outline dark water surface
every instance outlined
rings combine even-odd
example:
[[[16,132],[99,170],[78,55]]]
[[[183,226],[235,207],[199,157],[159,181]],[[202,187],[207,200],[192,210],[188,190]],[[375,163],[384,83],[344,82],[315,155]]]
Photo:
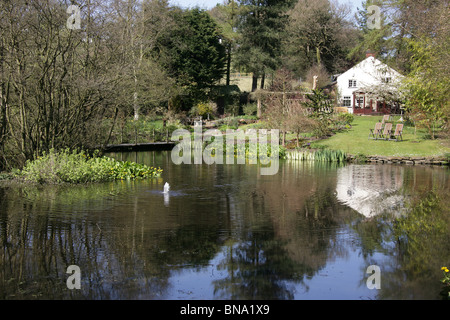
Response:
[[[352,299],[441,299],[441,267],[449,263],[449,238],[448,210],[440,206],[431,209],[436,225],[422,231],[410,234],[408,239],[394,232],[394,218],[407,214],[412,203],[434,188],[441,194],[449,194],[449,172],[447,168],[385,165],[353,165],[341,166],[303,162],[281,162],[278,175],[261,176],[257,165],[172,165],[169,152],[140,152],[110,155],[118,159],[135,161],[163,168],[163,177],[154,180],[128,181],[80,186],[54,187],[0,187],[0,299]],[[80,267],[81,289],[68,289],[66,282],[70,274],[66,273],[69,264]],[[369,289],[367,268],[373,264],[381,267],[380,289]],[[164,182],[169,182],[171,190],[167,196],[162,193]],[[415,222],[410,222],[404,228],[414,228]]]

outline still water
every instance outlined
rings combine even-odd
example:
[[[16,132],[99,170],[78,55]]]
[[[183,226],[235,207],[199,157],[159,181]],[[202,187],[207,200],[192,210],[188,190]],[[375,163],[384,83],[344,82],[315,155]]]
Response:
[[[141,181],[127,181],[79,186],[53,187],[20,187],[8,185],[0,187],[0,299],[299,299],[441,299],[441,267],[450,263],[448,207],[442,205],[430,208],[433,219],[429,229],[409,234],[409,238],[395,233],[396,219],[409,214],[409,208],[434,187],[439,195],[448,195],[450,182],[448,168],[386,165],[350,165],[342,166],[295,161],[281,162],[278,175],[262,176],[257,165],[172,165],[169,151],[109,154],[117,159],[134,161],[160,167],[164,170],[161,178]],[[69,264],[80,267],[81,289],[68,289],[66,282],[70,274],[66,273]],[[380,266],[380,289],[369,289],[367,268],[372,265]],[[162,192],[165,182],[170,184],[171,191],[166,195]],[[409,221],[405,228],[413,228],[415,221]]]

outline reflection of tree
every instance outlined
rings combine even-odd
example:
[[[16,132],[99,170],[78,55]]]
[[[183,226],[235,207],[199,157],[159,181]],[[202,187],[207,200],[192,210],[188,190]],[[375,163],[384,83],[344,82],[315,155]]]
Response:
[[[165,265],[182,267],[187,265],[193,267],[206,265],[214,256],[217,252],[218,248],[217,239],[217,232],[213,232],[216,230],[210,229],[206,233],[203,227],[198,227],[190,225],[178,228],[173,232],[162,237],[160,242],[158,240],[158,251],[154,251],[152,257],[152,261],[158,265],[163,266]]]
[[[310,168],[315,174],[300,177],[308,180],[309,188],[301,188],[294,184],[299,183],[299,179],[289,179],[298,168],[287,166],[282,168],[281,179],[287,178],[282,181],[273,181],[267,184],[261,181],[254,190],[249,190],[240,202],[246,205],[241,210],[247,217],[246,221],[251,221],[251,225],[247,226],[241,230],[238,239],[231,237],[222,251],[223,258],[218,268],[227,272],[225,277],[214,281],[216,295],[220,298],[243,299],[294,299],[295,285],[304,284],[304,280],[313,277],[329,260],[347,255],[343,245],[337,238],[337,229],[352,211],[339,204],[335,199],[333,190],[334,186],[330,181],[330,176],[319,174],[328,171],[327,166]]]
[[[439,188],[439,204],[422,215],[410,214],[400,230],[407,233],[393,238],[393,219],[387,214],[368,219],[336,201],[334,190],[336,183],[335,168],[325,165],[298,163],[283,163],[277,176],[255,176],[253,167],[198,166],[187,170],[182,167],[171,168],[167,174],[176,191],[181,185],[189,196],[171,197],[169,207],[164,206],[162,196],[151,196],[150,190],[161,190],[164,181],[155,180],[63,188],[0,188],[0,299],[47,298],[132,299],[136,298],[155,299],[171,296],[172,279],[185,271],[198,271],[208,265],[214,273],[209,276],[215,289],[215,297],[237,299],[293,299],[296,291],[334,259],[345,258],[350,249],[360,250],[368,265],[375,264],[382,266],[382,297],[433,296],[425,293],[423,282],[438,279],[441,265],[449,265],[443,259],[449,256],[449,199],[444,195],[449,189],[448,175],[426,168],[406,167],[401,191],[410,198],[417,198],[413,205],[437,202],[420,193],[413,197],[420,185],[425,189]],[[71,291],[66,288],[66,269],[69,264],[79,265],[82,271],[82,291]],[[347,225],[358,236],[342,239],[342,226]],[[412,226],[429,226],[429,231],[418,229],[411,234]],[[380,252],[386,261],[378,261]],[[441,229],[435,227],[439,221]]]
[[[137,255],[131,255],[129,250],[130,237],[119,237],[114,239],[108,231],[114,228],[117,221],[102,221],[102,209],[113,208],[114,196],[128,188],[112,187],[106,183],[101,185],[64,188],[45,188],[38,190],[33,187],[4,189],[0,187],[0,202],[9,205],[2,209],[0,219],[1,250],[0,255],[0,299],[27,299],[31,298],[62,299],[68,298],[77,299],[126,299],[135,297],[146,291],[149,296],[162,292],[167,285],[168,272],[157,268],[152,269],[151,265]],[[73,264],[78,265],[82,272],[81,290],[68,290],[66,286],[67,267]],[[132,235],[133,228],[128,228],[128,236]],[[99,209],[100,215],[95,210]],[[158,273],[152,271],[158,269]]]
[[[10,205],[1,220],[2,243],[0,278],[2,290],[0,290],[3,299],[24,299],[45,297],[62,298],[67,295],[77,298],[83,297],[87,292],[72,292],[66,289],[65,281],[66,277],[65,273],[67,266],[81,260],[94,261],[98,253],[95,243],[99,240],[100,235],[92,230],[94,226],[85,222],[78,216],[74,216],[61,223],[56,221],[49,212],[56,213],[52,207],[52,201],[38,202],[29,202],[24,196],[23,190],[17,189],[6,189],[7,196],[3,201]],[[84,236],[89,234],[89,240]]]
[[[298,267],[290,258],[285,250],[280,250],[280,245],[279,241],[273,239],[273,231],[266,230],[263,232],[253,232],[249,231],[250,240],[236,245],[230,245],[224,253],[225,258],[217,269],[227,271],[227,277],[213,281],[215,288],[215,294],[220,297],[235,299],[289,299],[293,298],[292,290],[285,281],[291,281],[294,279],[301,280],[302,275],[298,273]]]
[[[394,235],[397,245],[399,256],[398,262],[401,266],[403,278],[412,279],[412,283],[430,282],[427,287],[436,288],[435,295],[437,297],[440,290],[438,281],[435,281],[441,278],[440,267],[448,264],[450,255],[450,203],[447,192],[440,190],[428,190],[417,194],[412,202],[410,210],[407,215],[395,220],[393,226]],[[399,283],[390,283],[383,295],[387,297],[391,296]],[[402,294],[405,298],[420,298],[422,293],[409,291]]]
[[[427,167],[417,168],[405,167],[403,186],[401,190],[403,197],[409,199],[402,215],[398,217],[397,210],[386,210],[383,214],[367,219],[361,219],[353,223],[352,227],[358,233],[361,249],[368,265],[377,264],[382,268],[382,285],[378,295],[380,299],[428,299],[432,297],[439,298],[440,286],[439,280],[441,276],[440,267],[447,264],[450,253],[450,243],[449,239],[450,229],[450,200],[448,196],[449,185],[450,181],[447,174],[439,168],[435,169]],[[376,253],[381,253],[394,259],[387,259],[380,262],[376,257]]]
[[[53,299],[78,298],[99,299],[127,299],[139,297],[151,299],[164,297],[168,289],[172,269],[206,265],[214,256],[218,248],[217,230],[220,224],[213,206],[208,202],[204,208],[182,198],[171,200],[170,206],[177,212],[184,213],[177,216],[167,215],[163,202],[153,203],[146,201],[148,188],[162,182],[151,180],[145,181],[63,187],[16,187],[9,189],[0,188],[0,201],[9,205],[1,210],[0,223],[1,246],[0,263],[0,299],[22,299],[43,297]],[[69,275],[65,273],[70,264],[78,265],[82,272],[81,290],[68,290],[65,281]]]

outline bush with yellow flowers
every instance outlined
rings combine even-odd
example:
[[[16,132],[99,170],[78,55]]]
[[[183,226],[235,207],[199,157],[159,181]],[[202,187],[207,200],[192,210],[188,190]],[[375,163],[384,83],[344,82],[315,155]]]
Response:
[[[447,292],[447,295],[449,299],[450,297],[450,272],[448,268],[444,266],[444,267],[441,268],[441,270],[443,273],[443,277],[441,280],[445,287],[444,287],[443,291]]]

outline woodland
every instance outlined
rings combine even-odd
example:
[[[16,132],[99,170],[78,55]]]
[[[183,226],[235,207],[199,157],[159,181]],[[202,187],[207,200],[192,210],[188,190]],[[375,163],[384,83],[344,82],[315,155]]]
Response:
[[[343,72],[365,58],[367,51],[374,52],[378,58],[406,77],[401,89],[406,115],[425,128],[437,126],[448,133],[450,76],[449,63],[449,6],[447,0],[381,0],[365,1],[355,14],[349,6],[328,0],[226,0],[210,10],[195,8],[184,9],[170,4],[167,0],[82,0],[78,1],[56,0],[2,0],[0,8],[0,171],[16,168],[52,149],[92,148],[107,144],[113,131],[125,120],[138,121],[143,117],[158,118],[180,125],[187,125],[187,119],[200,115],[205,105],[216,116],[225,115],[232,106],[244,107],[257,92],[267,88],[271,91],[294,92],[312,88],[313,76],[317,77],[317,87],[322,88],[328,85],[332,76]],[[291,119],[291,132],[309,131],[319,121],[300,111],[314,100],[288,106],[276,96],[268,96],[257,118],[270,117],[273,128],[281,125],[276,115]],[[231,75],[237,73],[251,74],[251,91],[246,96],[234,86]],[[371,6],[379,7],[379,27],[373,27],[374,15]],[[217,101],[222,101],[222,109],[217,110]]]

